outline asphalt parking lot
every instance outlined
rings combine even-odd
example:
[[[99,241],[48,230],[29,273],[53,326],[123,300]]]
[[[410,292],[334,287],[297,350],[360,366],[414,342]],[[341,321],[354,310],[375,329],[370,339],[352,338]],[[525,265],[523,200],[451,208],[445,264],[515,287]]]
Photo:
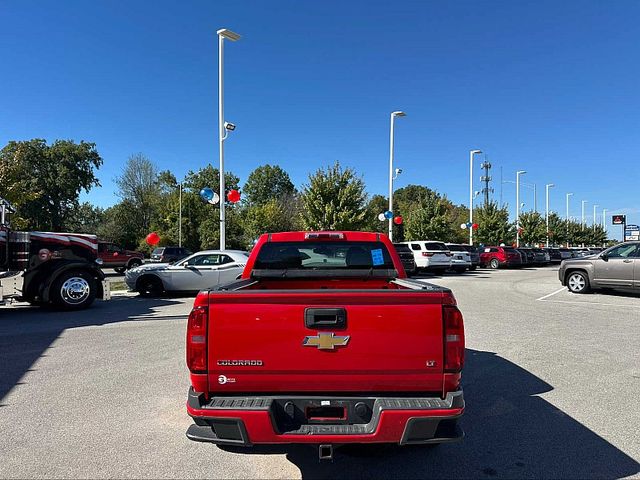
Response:
[[[115,297],[84,312],[62,313],[21,306],[0,309],[0,477],[201,478],[601,478],[640,477],[640,403],[640,295],[604,294],[577,296],[560,289],[555,268],[519,270],[480,271],[427,279],[452,288],[465,315],[468,351],[464,377],[467,410],[462,423],[467,435],[463,443],[433,447],[352,447],[337,451],[334,463],[318,464],[316,450],[302,446],[258,448],[247,452],[190,442],[183,434],[190,423],[184,408],[188,382],[184,358],[184,334],[191,298],[142,299],[137,297]]]

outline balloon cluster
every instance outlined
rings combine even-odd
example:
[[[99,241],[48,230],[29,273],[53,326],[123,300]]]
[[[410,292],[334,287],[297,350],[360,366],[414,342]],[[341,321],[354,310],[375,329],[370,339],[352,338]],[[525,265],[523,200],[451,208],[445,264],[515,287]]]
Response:
[[[467,222],[468,223],[463,223],[460,225],[461,229],[466,229],[470,228],[474,230],[476,230],[480,227],[479,226],[477,223],[473,223]]]
[[[378,217],[379,220],[382,221],[388,220],[393,218],[393,222],[397,225],[401,225],[403,222],[403,217],[401,216],[394,216],[393,212],[392,212],[388,210],[384,212],[379,214]]]
[[[200,192],[200,196],[202,200],[209,204],[213,205],[217,204],[220,200],[220,196],[216,193],[209,187],[204,187]],[[229,202],[233,203],[237,203],[241,200],[241,195],[239,191],[235,189],[230,189],[227,193],[226,197]]]

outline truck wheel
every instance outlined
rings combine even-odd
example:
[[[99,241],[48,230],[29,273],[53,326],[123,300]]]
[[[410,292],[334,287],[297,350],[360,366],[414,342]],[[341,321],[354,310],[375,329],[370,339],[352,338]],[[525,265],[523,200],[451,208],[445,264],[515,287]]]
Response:
[[[498,269],[499,267],[499,263],[498,259],[494,258],[489,262],[490,269]]]
[[[138,259],[132,259],[128,264],[126,268],[126,269],[130,269],[135,268],[141,265],[142,265],[142,261]],[[123,271],[125,270],[124,268]]]
[[[588,293],[590,289],[589,281],[587,276],[584,272],[578,271],[574,271],[569,273],[566,282],[566,284],[570,292],[580,294]]]
[[[161,280],[155,276],[150,275],[143,277],[137,281],[136,289],[140,294],[141,296],[150,297],[159,296],[163,292],[164,288]]]
[[[86,271],[80,270],[73,270],[62,274],[52,283],[50,298],[56,306],[66,310],[77,310],[89,307],[95,301],[97,290],[97,286],[92,274]]]

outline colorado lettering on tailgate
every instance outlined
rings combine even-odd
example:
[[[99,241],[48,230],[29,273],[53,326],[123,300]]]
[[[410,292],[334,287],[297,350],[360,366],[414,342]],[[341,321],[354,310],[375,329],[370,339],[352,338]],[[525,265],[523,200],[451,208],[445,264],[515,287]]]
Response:
[[[465,407],[460,381],[464,360],[464,322],[451,290],[407,279],[401,262],[391,242],[384,234],[357,232],[290,232],[263,235],[254,247],[240,280],[198,294],[187,324],[187,360],[191,381],[186,410],[194,421],[186,433],[191,440],[249,447],[256,444],[301,443],[317,445],[320,458],[331,458],[334,444],[356,443],[426,444],[459,441],[464,435],[457,422]]]

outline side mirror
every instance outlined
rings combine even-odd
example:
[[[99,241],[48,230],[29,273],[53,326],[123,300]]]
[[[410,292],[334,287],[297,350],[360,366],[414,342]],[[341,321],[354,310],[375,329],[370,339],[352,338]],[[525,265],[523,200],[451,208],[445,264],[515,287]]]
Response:
[[[604,260],[604,261],[608,261],[608,255],[605,253],[601,253],[600,256],[600,258]]]

